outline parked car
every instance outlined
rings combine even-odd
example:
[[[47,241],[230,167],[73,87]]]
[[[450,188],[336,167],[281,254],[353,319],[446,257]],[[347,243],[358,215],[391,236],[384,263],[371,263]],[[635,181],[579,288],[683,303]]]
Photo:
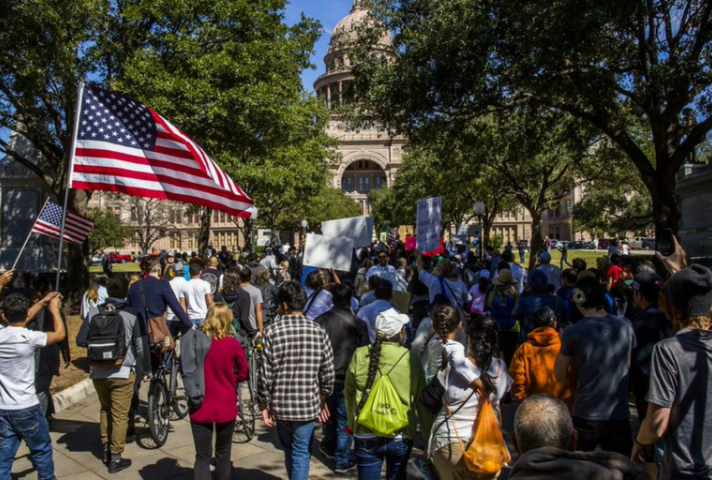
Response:
[[[94,266],[101,265],[103,256],[99,255],[95,255],[90,258],[90,266]]]
[[[631,249],[641,249],[643,241],[647,239],[647,237],[639,236],[635,236],[633,239],[628,241],[629,245]]]
[[[576,241],[572,241],[574,242],[569,242],[567,245],[568,250],[578,250],[586,248],[584,243],[582,242]]]
[[[552,249],[553,248],[558,248],[558,244],[561,242],[557,239],[550,239]]]
[[[656,243],[654,238],[647,238],[643,240],[641,244],[641,248],[644,250],[655,250],[656,246]]]
[[[600,250],[604,249],[602,250],[608,249],[608,248],[610,245],[610,240],[608,239],[599,239],[598,242],[598,249]]]
[[[118,252],[111,252],[107,254],[112,264],[113,263],[125,263],[133,261],[131,255],[127,254],[121,254]]]

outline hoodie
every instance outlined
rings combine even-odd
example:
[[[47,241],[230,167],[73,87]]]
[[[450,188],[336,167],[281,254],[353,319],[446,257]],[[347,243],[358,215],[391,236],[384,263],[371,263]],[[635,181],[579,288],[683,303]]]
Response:
[[[531,450],[522,455],[513,467],[509,477],[510,480],[639,480],[649,477],[641,471],[635,468],[628,457],[612,452],[596,451],[592,452],[566,451],[552,447],[544,447]]]
[[[257,325],[251,321],[250,316],[252,305],[252,301],[249,293],[241,288],[234,291],[220,293],[221,299],[224,302],[232,309],[233,315],[233,321],[232,326],[236,333],[252,338],[257,334]]]
[[[511,395],[518,400],[521,401],[530,396],[543,393],[564,401],[571,410],[573,406],[573,388],[574,377],[570,370],[567,382],[560,382],[555,379],[554,372],[554,366],[561,347],[561,343],[559,335],[554,328],[546,327],[540,327],[529,333],[527,341],[518,347],[509,368],[509,373],[513,380]]]

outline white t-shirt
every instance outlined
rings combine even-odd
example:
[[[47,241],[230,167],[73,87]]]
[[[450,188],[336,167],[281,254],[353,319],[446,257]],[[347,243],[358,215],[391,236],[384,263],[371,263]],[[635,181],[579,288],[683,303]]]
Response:
[[[35,380],[35,350],[47,345],[47,335],[42,332],[31,331],[23,327],[8,326],[0,329],[0,409],[7,410],[22,410],[39,404],[34,384]]]
[[[188,316],[191,321],[200,322],[204,321],[208,311],[208,307],[206,299],[206,295],[211,295],[212,288],[209,282],[199,279],[191,279],[182,287],[182,297],[185,298]]]
[[[183,293],[183,289],[188,282],[185,278],[180,276],[176,276],[168,282],[173,292],[178,300],[185,297]],[[175,314],[171,308],[167,308],[166,316],[166,320],[169,322],[175,320]]]

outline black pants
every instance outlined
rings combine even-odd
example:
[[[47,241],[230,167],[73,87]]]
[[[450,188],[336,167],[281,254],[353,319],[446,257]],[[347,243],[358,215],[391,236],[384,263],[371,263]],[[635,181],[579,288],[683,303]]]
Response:
[[[508,367],[511,363],[514,354],[520,342],[520,332],[504,331],[499,331],[499,337],[498,346],[503,359]]]
[[[197,480],[211,480],[210,465],[213,451],[212,440],[213,429],[216,429],[215,451],[216,465],[215,478],[218,480],[229,480],[231,475],[231,458],[232,436],[234,430],[235,420],[227,423],[211,424],[199,423],[191,422],[191,427],[194,439],[196,454],[196,459],[194,467],[194,478]]]
[[[614,452],[627,456],[629,456],[633,448],[633,437],[630,422],[628,418],[619,420],[601,421],[591,421],[573,417],[573,423],[578,435],[578,450],[583,451],[594,451],[599,444],[604,451]]]

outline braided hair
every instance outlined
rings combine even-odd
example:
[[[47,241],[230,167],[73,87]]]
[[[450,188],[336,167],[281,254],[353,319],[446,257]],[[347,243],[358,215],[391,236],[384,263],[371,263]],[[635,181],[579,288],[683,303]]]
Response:
[[[498,342],[498,337],[499,325],[489,316],[484,316],[474,319],[468,326],[468,335],[471,347],[470,354],[475,360],[476,366],[482,371],[480,379],[484,384],[487,396],[496,390],[494,379],[488,372],[494,358],[499,357]]]
[[[460,325],[460,315],[458,309],[453,307],[449,303],[435,306],[431,315],[433,329],[443,343],[447,340],[447,336],[458,329]]]
[[[374,344],[370,347],[369,352],[370,358],[368,374],[364,392],[358,405],[357,412],[360,412],[363,408],[368,398],[368,394],[370,390],[375,382],[377,372],[378,372],[381,353],[381,347],[385,337],[383,334],[379,333]]]

